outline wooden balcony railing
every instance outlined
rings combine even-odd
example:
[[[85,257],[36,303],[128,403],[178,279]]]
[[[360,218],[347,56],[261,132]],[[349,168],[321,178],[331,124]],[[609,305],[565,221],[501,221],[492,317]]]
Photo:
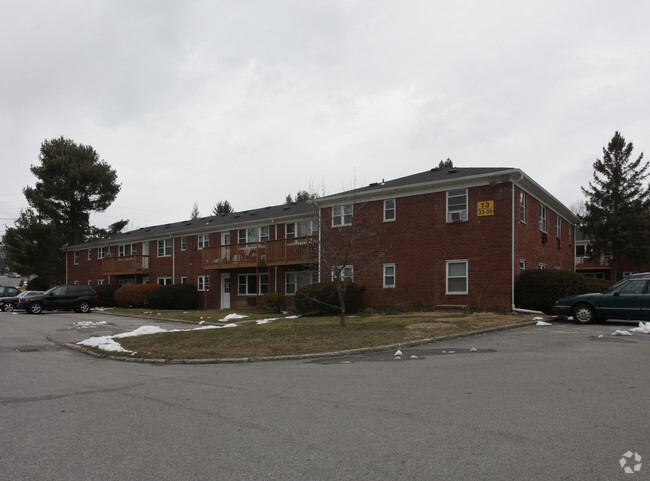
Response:
[[[149,273],[149,256],[143,255],[132,255],[130,256],[114,257],[102,259],[102,267],[103,275],[140,274],[145,274]]]
[[[202,263],[204,269],[219,269],[243,267],[253,267],[263,265],[266,258],[266,248],[265,243],[256,242],[258,243],[249,243],[225,246],[207,247],[202,250]]]
[[[245,267],[272,266],[309,263],[317,260],[317,250],[315,239],[311,237],[301,237],[263,242],[211,247],[203,248],[202,253],[202,264],[204,269],[221,269]]]
[[[591,258],[588,256],[575,256],[576,269],[611,269],[611,256],[601,256],[597,258]]]
[[[267,249],[267,257],[266,264],[270,266],[278,265],[301,264],[316,262],[318,252],[316,243],[314,237],[301,237],[297,238],[293,238],[269,241],[266,243]]]

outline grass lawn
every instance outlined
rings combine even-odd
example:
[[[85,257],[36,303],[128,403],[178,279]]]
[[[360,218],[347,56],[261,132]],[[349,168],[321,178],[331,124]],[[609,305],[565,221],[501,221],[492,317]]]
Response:
[[[477,313],[419,312],[390,315],[386,314],[363,314],[347,316],[347,327],[341,328],[337,317],[305,317],[294,319],[278,319],[268,323],[259,325],[253,321],[275,316],[266,310],[237,310],[237,314],[247,315],[247,319],[237,319],[239,326],[220,329],[211,329],[128,337],[116,339],[124,348],[136,352],[134,357],[164,359],[180,359],[245,358],[316,353],[386,345],[452,334],[460,334],[482,329],[531,321],[534,316],[528,315]],[[227,315],[230,311],[152,311],[128,309],[109,311],[116,314],[142,315],[156,319],[174,319],[194,323],[204,322],[216,324]]]

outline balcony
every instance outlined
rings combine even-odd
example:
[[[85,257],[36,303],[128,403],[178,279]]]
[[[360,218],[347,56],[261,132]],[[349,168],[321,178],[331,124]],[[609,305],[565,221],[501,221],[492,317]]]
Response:
[[[149,256],[143,255],[134,255],[128,256],[106,258],[102,259],[102,267],[103,275],[121,275],[128,274],[132,275],[149,273]]]
[[[301,237],[263,242],[223,246],[209,247],[202,249],[202,265],[204,269],[226,269],[250,267],[271,266],[309,263],[317,261],[317,247],[312,237]]]

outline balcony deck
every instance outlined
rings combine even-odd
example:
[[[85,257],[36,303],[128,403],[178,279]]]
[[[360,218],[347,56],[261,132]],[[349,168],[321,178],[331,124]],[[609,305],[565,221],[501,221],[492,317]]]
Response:
[[[150,270],[149,267],[149,256],[141,255],[134,255],[128,256],[106,258],[102,259],[102,269],[103,275],[125,275],[148,274]]]
[[[229,269],[236,268],[301,264],[315,262],[317,258],[317,249],[313,237],[302,237],[261,242],[223,246],[209,247],[202,249],[202,265],[204,269]]]

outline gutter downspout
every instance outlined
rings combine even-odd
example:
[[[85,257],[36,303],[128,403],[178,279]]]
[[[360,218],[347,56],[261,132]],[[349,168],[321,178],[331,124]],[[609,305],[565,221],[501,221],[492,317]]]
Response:
[[[524,178],[524,174],[520,171],[520,178],[517,180],[512,179],[512,185],[511,189],[512,193],[511,231],[511,308],[514,313],[515,309],[515,200],[515,184],[520,181]]]

